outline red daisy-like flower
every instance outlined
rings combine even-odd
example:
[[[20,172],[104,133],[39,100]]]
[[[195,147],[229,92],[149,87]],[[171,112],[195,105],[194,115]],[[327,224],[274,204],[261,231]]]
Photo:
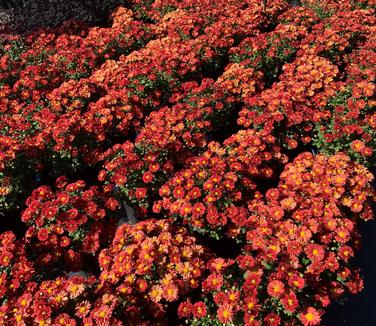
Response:
[[[45,241],[47,240],[49,236],[49,231],[45,228],[43,228],[39,230],[37,235],[39,240],[41,241]]]
[[[192,303],[188,300],[181,303],[178,308],[178,317],[181,318],[186,317],[190,317],[192,314],[193,307]]]
[[[232,321],[233,317],[233,309],[232,305],[226,303],[220,306],[217,311],[217,316],[218,320],[222,323],[228,323]]]
[[[278,280],[274,280],[270,282],[267,288],[267,291],[270,296],[278,298],[282,296],[282,294],[284,294],[284,283]]]
[[[298,301],[296,296],[294,292],[291,291],[291,292],[286,295],[282,297],[281,301],[286,311],[292,313],[295,311],[298,305]]]
[[[305,313],[301,313],[299,316],[300,319],[304,326],[317,325],[320,323],[321,319],[319,312],[316,309],[312,307],[308,307]]]
[[[207,312],[207,310],[206,306],[204,302],[200,301],[201,302],[196,302],[193,306],[193,314],[194,318],[198,318],[205,317]]]
[[[178,289],[175,285],[171,284],[169,284],[164,287],[163,296],[166,300],[170,302],[175,301],[178,297]]]

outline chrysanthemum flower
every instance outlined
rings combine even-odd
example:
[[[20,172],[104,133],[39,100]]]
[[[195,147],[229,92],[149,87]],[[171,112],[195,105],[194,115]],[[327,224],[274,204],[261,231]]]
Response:
[[[314,308],[312,307],[308,307],[306,311],[306,312],[300,314],[299,317],[304,326],[317,325],[320,323],[321,319],[319,312]]]
[[[233,306],[225,303],[226,304],[220,305],[217,311],[217,316],[218,320],[222,323],[227,323],[232,322],[233,316]]]

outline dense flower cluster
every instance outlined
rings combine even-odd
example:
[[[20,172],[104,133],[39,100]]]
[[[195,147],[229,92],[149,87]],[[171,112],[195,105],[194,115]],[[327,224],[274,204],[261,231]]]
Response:
[[[78,169],[77,156],[83,156],[86,161],[96,162],[99,149],[92,144],[97,138],[93,136],[103,123],[89,110],[84,117],[80,115],[86,111],[87,105],[105,94],[99,93],[100,87],[87,79],[104,61],[132,51],[146,44],[154,35],[152,25],[132,19],[132,11],[121,8],[114,13],[112,28],[89,28],[74,22],[65,24],[56,30],[45,30],[37,31],[23,38],[19,36],[10,38],[3,43],[1,49],[0,76],[0,106],[2,114],[1,128],[6,131],[0,142],[0,160],[1,206],[6,209],[18,206],[17,202],[25,196],[36,185],[33,179],[38,178],[40,172],[45,170],[53,173],[55,177]],[[97,104],[107,108],[105,103],[120,96],[114,93]],[[112,117],[107,119],[108,113],[104,110],[106,120],[122,115],[122,111],[112,111]]]
[[[17,204],[11,199],[28,191],[22,187],[22,170],[27,170],[35,176],[35,164],[42,170],[53,171],[56,177],[83,168],[84,164],[96,164],[108,143],[116,143],[117,139],[131,133],[134,125],[138,125],[146,114],[165,105],[172,94],[180,91],[181,82],[188,79],[201,78],[210,71],[219,70],[227,52],[237,39],[256,34],[287,6],[283,0],[276,1],[267,11],[270,18],[266,18],[257,2],[244,0],[242,5],[225,1],[217,2],[204,2],[197,12],[185,4],[171,4],[167,11],[172,11],[174,6],[182,6],[189,15],[193,10],[196,16],[203,12],[211,19],[203,23],[202,31],[196,37],[188,38],[179,32],[177,36],[168,31],[177,27],[179,20],[158,18],[155,25],[134,18],[142,11],[138,4],[131,10],[120,8],[114,13],[112,26],[108,28],[84,28],[80,33],[80,26],[68,24],[56,31],[37,32],[24,39],[20,37],[10,40],[4,45],[1,66],[1,79],[5,116],[1,123],[14,143],[1,145],[1,152],[9,152],[1,161],[5,174],[0,180],[2,184],[1,199],[6,210]],[[72,25],[78,35],[67,35]],[[125,115],[129,123],[116,123]],[[114,108],[108,108],[111,102],[120,103]],[[157,5],[152,11],[164,10]],[[102,117],[97,115],[97,109],[102,110]],[[35,154],[45,158],[35,160]],[[166,36],[160,35],[162,26]],[[118,129],[114,136],[111,131],[114,128]],[[98,100],[99,108],[92,103]],[[36,185],[31,179],[27,184]],[[25,161],[19,157],[27,157]]]
[[[196,239],[188,235],[185,228],[171,225],[171,221],[167,219],[159,221],[149,219],[134,226],[126,224],[119,227],[110,247],[102,251],[99,257],[99,264],[101,268],[100,283],[104,288],[111,287],[123,304],[123,314],[127,317],[126,320],[142,321],[143,319],[153,321],[159,319],[163,320],[165,311],[165,303],[177,301],[181,297],[185,296],[195,289],[199,287],[205,267],[208,254],[203,246],[196,243]]]
[[[299,132],[305,132],[309,131],[313,128],[308,124],[312,118],[319,120],[325,112],[320,111],[321,102],[325,103],[329,97],[334,95],[336,90],[332,86],[334,79],[338,73],[338,68],[330,63],[327,59],[313,55],[306,55],[297,58],[293,63],[287,64],[283,67],[284,71],[278,83],[273,84],[272,88],[266,90],[255,97],[249,100],[250,109],[246,108],[241,111],[238,123],[246,127],[253,125],[257,127],[261,125],[266,130],[271,131],[280,125],[287,124],[285,132],[292,133],[296,124]],[[286,143],[290,148],[292,142],[296,143],[297,140],[307,143],[311,141],[311,136],[301,133],[300,135],[296,132],[300,140],[293,137],[286,139]]]
[[[374,74],[370,72],[374,66],[374,60],[375,52],[371,48],[374,43],[375,21],[372,10],[357,10],[346,12],[341,11],[314,25],[308,34],[305,30],[304,36],[297,45],[289,45],[289,51],[295,50],[298,56],[291,64],[284,65],[278,82],[272,85],[272,87],[249,99],[239,114],[238,124],[245,127],[261,128],[278,136],[282,144],[289,148],[295,148],[299,142],[305,144],[314,142],[317,147],[325,152],[332,154],[341,150],[346,150],[355,158],[365,163],[371,160],[363,158],[373,156],[372,141],[374,129],[368,122],[371,117],[370,112],[373,105],[374,89],[371,80],[374,81]],[[361,55],[366,55],[370,61],[360,68],[360,60],[364,63]],[[345,75],[339,70],[344,66]],[[364,143],[360,147],[356,146],[360,141]],[[356,75],[352,75],[353,69],[357,71]],[[360,104],[354,103],[358,97]],[[363,75],[362,70],[366,70],[367,74]],[[354,97],[353,87],[357,93]],[[346,138],[342,136],[345,129]],[[369,142],[368,148],[364,142]],[[365,89],[364,93],[359,89]]]
[[[170,160],[164,155],[159,155],[159,153],[147,152],[143,152],[131,142],[128,141],[121,145],[117,144],[107,151],[104,156],[108,158],[103,165],[104,169],[100,171],[98,176],[99,180],[104,182],[106,191],[111,192],[120,199],[125,200],[129,203],[140,209],[139,213],[145,212],[145,210],[150,204],[157,190],[173,172],[174,167]]]
[[[24,243],[16,238],[15,233],[8,231],[0,234],[0,288],[1,304],[4,304],[4,302],[21,291],[26,284],[32,279],[34,272],[34,263],[27,259],[26,254],[26,248]]]
[[[114,11],[107,25],[97,27],[70,20],[55,28],[42,28],[23,35],[6,35],[0,46],[0,291],[0,324],[6,326],[43,325],[179,325],[319,325],[328,305],[364,288],[361,274],[352,260],[360,246],[359,224],[372,219],[372,205],[376,197],[372,184],[376,155],[375,62],[375,0],[353,1],[337,0],[271,1],[237,0],[131,0]]]
[[[2,307],[0,314],[0,320],[3,325],[77,325],[77,321],[81,321],[82,324],[93,325],[98,325],[104,321],[103,312],[105,312],[107,318],[108,305],[114,299],[109,296],[99,298],[93,307],[88,300],[92,299],[90,294],[95,288],[95,277],[75,276],[71,277],[59,277],[39,283],[31,281],[22,289],[25,290],[16,296],[12,296]],[[115,319],[113,324],[115,326]]]
[[[217,238],[223,236],[222,230],[238,235],[239,229],[245,226],[246,216],[244,205],[257,188],[256,180],[260,179],[264,182],[273,177],[277,162],[281,163],[288,158],[279,152],[279,146],[274,146],[275,138],[271,136],[266,137],[261,133],[250,129],[241,131],[224,141],[224,148],[213,142],[208,145],[209,150],[189,163],[189,168],[178,172],[164,185],[159,189],[159,193],[163,200],[155,202],[153,208],[154,212],[159,212],[161,207],[177,218],[182,218],[184,222],[199,230]]]
[[[369,50],[369,46],[376,43],[374,34],[360,49],[353,52],[345,58],[348,63],[346,67],[347,77],[341,90],[327,102],[327,106],[331,113],[330,118],[326,119],[315,127],[317,134],[315,141],[316,146],[320,148],[324,152],[328,154],[332,154],[336,151],[340,150],[348,152],[351,156],[366,165],[374,166],[375,150],[376,115],[374,111],[375,101],[375,76],[376,52]]]
[[[363,166],[353,163],[345,154],[337,154],[329,158],[322,155],[314,156],[310,153],[303,153],[285,167],[278,187],[269,189],[264,197],[258,197],[248,202],[248,212],[244,213],[244,224],[246,228],[246,244],[242,250],[242,254],[234,259],[214,258],[208,262],[209,275],[202,284],[202,294],[205,302],[199,301],[205,314],[197,314],[194,303],[190,299],[180,304],[179,313],[181,317],[206,320],[215,319],[222,323],[229,323],[249,325],[280,325],[282,320],[292,325],[299,321],[304,325],[318,325],[323,309],[345,292],[356,293],[364,286],[357,271],[350,268],[348,264],[356,249],[359,235],[356,230],[356,223],[359,218],[366,220],[373,217],[367,198],[374,196],[373,191],[369,184],[373,177]]]
[[[97,255],[102,247],[108,245],[116,230],[116,218],[110,214],[119,208],[119,204],[117,200],[100,193],[98,187],[86,187],[84,180],[69,184],[65,177],[61,177],[56,181],[57,191],[52,190],[49,186],[42,186],[36,189],[26,201],[27,207],[21,215],[21,219],[28,227],[25,236],[33,255],[35,255],[39,266],[56,266],[60,269],[68,270],[72,268],[76,270],[85,267],[84,255]]]

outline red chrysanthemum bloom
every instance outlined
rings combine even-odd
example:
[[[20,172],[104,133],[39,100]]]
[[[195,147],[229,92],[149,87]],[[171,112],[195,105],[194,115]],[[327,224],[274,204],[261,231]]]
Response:
[[[270,296],[278,298],[281,297],[282,294],[284,294],[284,283],[278,280],[274,280],[270,282],[267,288],[267,291]]]
[[[316,309],[312,307],[308,307],[305,313],[301,313],[299,316],[300,319],[304,326],[317,325],[320,323],[321,319],[319,312]]]
[[[286,311],[292,313],[295,311],[298,306],[298,301],[296,296],[294,292],[291,291],[291,292],[285,295],[281,298],[281,301]]]
[[[178,316],[179,318],[190,317],[192,314],[193,307],[192,303],[188,300],[181,303],[178,308]]]
[[[163,290],[163,296],[166,300],[167,301],[171,302],[176,300],[178,297],[178,289],[175,285],[171,284],[169,284],[165,286]]]
[[[359,140],[357,140],[353,141],[350,145],[351,149],[355,151],[356,152],[360,152],[364,149],[365,145],[363,141]]]
[[[274,313],[270,313],[264,318],[264,322],[266,326],[278,326],[280,325],[281,319],[278,315]]]
[[[45,228],[43,228],[39,230],[37,235],[39,240],[41,241],[45,241],[47,240],[49,236],[49,231]]]
[[[196,302],[193,306],[193,314],[194,318],[198,318],[205,317],[207,312],[207,310],[206,306],[204,302],[200,301],[201,302]]]
[[[147,193],[147,189],[145,188],[137,188],[135,192],[135,196],[137,199],[141,199],[145,198]]]
[[[233,309],[232,305],[226,303],[220,306],[217,311],[217,316],[218,320],[222,323],[227,323],[232,322],[233,316]]]

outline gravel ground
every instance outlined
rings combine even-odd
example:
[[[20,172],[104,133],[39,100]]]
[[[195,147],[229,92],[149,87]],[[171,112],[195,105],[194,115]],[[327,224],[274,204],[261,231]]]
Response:
[[[76,19],[91,23],[96,23],[106,17],[117,6],[125,3],[125,0],[63,0],[0,0],[0,33],[11,32],[23,32],[39,26],[55,26],[65,20],[70,19]]]

